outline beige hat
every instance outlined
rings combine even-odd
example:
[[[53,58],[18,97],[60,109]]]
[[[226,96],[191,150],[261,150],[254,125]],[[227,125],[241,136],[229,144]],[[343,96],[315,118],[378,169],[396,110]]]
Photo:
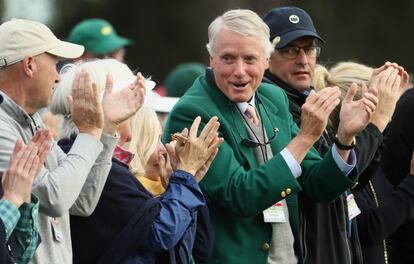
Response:
[[[0,25],[0,68],[8,66],[20,61],[29,56],[35,56],[46,52],[57,56],[64,59],[71,59],[79,57],[83,54],[84,50],[83,46],[59,40],[48,27],[43,24],[34,21],[19,19],[13,19]]]

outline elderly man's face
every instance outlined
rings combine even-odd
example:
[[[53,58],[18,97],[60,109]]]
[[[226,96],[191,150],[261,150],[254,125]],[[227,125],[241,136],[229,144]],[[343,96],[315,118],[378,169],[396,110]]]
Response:
[[[313,77],[316,63],[316,57],[307,57],[303,49],[301,49],[297,57],[293,59],[286,58],[281,55],[282,51],[276,50],[271,54],[269,69],[271,73],[275,75],[293,88],[299,91],[303,91],[311,86],[311,82]],[[289,44],[294,46],[301,47],[307,47],[315,45],[315,40],[311,37],[303,37],[298,39],[297,39]]]
[[[245,37],[239,34],[225,30],[221,30],[218,34],[212,56],[210,58],[210,65],[214,71],[216,84],[223,93],[233,102],[244,102],[249,101],[261,82],[265,71],[268,66],[268,60],[265,55],[264,48],[259,38],[253,37]]]

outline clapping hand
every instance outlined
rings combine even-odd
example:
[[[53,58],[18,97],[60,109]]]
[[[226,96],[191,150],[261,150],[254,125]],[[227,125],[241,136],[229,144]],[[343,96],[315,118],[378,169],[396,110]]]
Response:
[[[358,88],[357,84],[353,83],[348,90],[346,95],[342,103],[340,114],[340,121],[337,133],[339,141],[344,144],[349,145],[352,143],[356,134],[361,131],[368,125],[375,110],[378,102],[376,91],[368,91],[368,89],[364,83],[361,83],[362,93],[362,98],[358,100],[354,101],[353,99],[357,92]]]
[[[76,74],[72,87],[72,95],[68,97],[71,109],[71,118],[79,130],[80,133],[86,133],[91,135],[98,139],[100,138],[104,123],[103,112],[100,99],[99,100],[98,90],[96,84],[92,82],[90,75],[87,71],[83,70]]]
[[[105,125],[104,132],[110,134],[114,134],[116,131],[120,123],[124,121],[130,117],[134,114],[140,109],[144,102],[145,91],[145,80],[141,73],[138,73],[134,81],[121,90],[117,92],[112,92],[113,84],[113,80],[111,75],[107,75],[105,90],[102,101],[103,109],[105,120]]]
[[[286,148],[289,150],[293,157],[298,163],[302,162],[306,154],[309,150],[320,137],[326,127],[330,115],[333,110],[340,102],[339,96],[341,95],[338,87],[327,87],[318,92],[311,91],[311,92],[303,105],[301,109],[301,122],[300,129],[296,137],[290,142]]]
[[[2,177],[2,183],[4,194],[2,198],[10,201],[18,208],[25,202],[29,203],[30,201],[32,184],[35,177],[43,165],[51,149],[51,134],[49,129],[38,129],[28,145],[24,144],[21,139],[17,140],[12,154],[8,168],[4,173]]]
[[[395,63],[386,62],[383,66],[374,70],[370,80],[369,87],[369,91],[378,91],[378,104],[375,112],[372,117],[371,122],[382,132],[390,120],[395,109],[396,104],[401,95],[405,92],[408,87],[408,83],[409,79],[408,74],[404,69],[404,68]]]
[[[218,137],[218,133],[217,133],[219,126],[218,118],[216,117],[211,118],[202,131],[199,137],[197,137],[197,132],[201,121],[201,117],[197,117],[194,121],[189,131],[184,130],[181,134],[188,139],[186,140],[167,144],[166,148],[171,158],[172,162],[173,168],[183,170],[194,175],[197,182],[201,181],[208,170],[218,151],[219,147],[223,141],[223,139]]]
[[[298,135],[303,138],[307,141],[312,145],[318,140],[326,127],[329,117],[334,108],[339,104],[340,100],[339,101],[340,92],[338,87],[327,87],[318,92],[311,91],[305,103],[302,107],[301,119],[301,123],[300,130]]]

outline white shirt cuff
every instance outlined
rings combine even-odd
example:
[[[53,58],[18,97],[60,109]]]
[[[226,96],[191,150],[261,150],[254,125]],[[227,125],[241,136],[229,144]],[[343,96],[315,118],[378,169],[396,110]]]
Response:
[[[301,175],[302,171],[302,170],[299,163],[298,163],[290,152],[287,148],[284,148],[280,153],[284,159],[291,171],[294,177],[297,178]]]

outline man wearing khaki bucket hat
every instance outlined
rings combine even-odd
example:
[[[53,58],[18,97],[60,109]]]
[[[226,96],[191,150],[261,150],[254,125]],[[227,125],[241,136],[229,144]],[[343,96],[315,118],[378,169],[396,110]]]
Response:
[[[42,242],[38,246],[38,239],[26,239],[32,234],[17,236],[19,249],[23,256],[22,262],[27,263],[30,259],[34,263],[72,263],[72,250],[70,232],[69,213],[81,216],[89,216],[96,207],[110,167],[112,154],[118,140],[115,134],[119,124],[137,111],[143,103],[144,89],[138,80],[121,91],[112,93],[112,78],[108,76],[102,105],[99,96],[88,72],[82,71],[77,74],[70,100],[72,118],[80,132],[73,146],[67,155],[53,142],[51,151],[33,183],[32,194],[25,202],[30,203],[37,199],[41,203],[28,214],[35,215],[39,209],[39,218],[32,217],[25,227],[30,232],[39,232]],[[20,19],[13,19],[0,25],[0,97],[4,99],[0,107],[0,173],[6,170],[16,139],[21,138],[26,145],[37,130],[43,129],[44,125],[37,111],[48,106],[55,85],[60,79],[56,67],[59,60],[77,58],[85,51],[83,46],[59,40],[46,25],[33,21]],[[104,112],[112,113],[104,117]],[[36,249],[35,257],[31,258]],[[46,129],[45,134],[51,133]],[[125,108],[126,104],[132,107]]]

